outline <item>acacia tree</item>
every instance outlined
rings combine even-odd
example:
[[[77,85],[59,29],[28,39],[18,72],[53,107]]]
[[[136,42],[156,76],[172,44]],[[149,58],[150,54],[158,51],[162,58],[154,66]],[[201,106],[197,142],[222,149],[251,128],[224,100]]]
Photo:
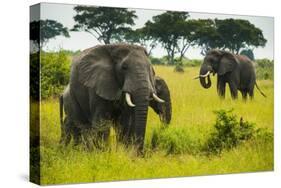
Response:
[[[170,64],[174,64],[174,58],[177,53],[182,49],[179,45],[179,40],[183,38],[183,31],[185,26],[184,24],[187,19],[190,15],[186,12],[177,12],[167,11],[162,14],[154,16],[152,17],[153,22],[149,21],[145,22],[145,26],[150,36],[151,36],[161,43],[163,47],[167,52],[168,62]],[[185,43],[183,43],[184,48],[186,48]]]
[[[152,51],[157,45],[157,40],[152,36],[151,36],[146,27],[144,27],[137,29],[128,31],[125,35],[124,38],[128,43],[141,45],[142,46],[146,48],[148,55],[151,55]]]
[[[34,41],[34,42],[40,50],[41,49],[42,49],[50,39],[54,38],[57,36],[61,35],[65,37],[70,37],[69,35],[68,28],[63,26],[64,25],[54,20],[45,19],[47,20],[42,20],[34,21],[30,23],[30,40]]]
[[[197,37],[196,32],[195,32],[198,27],[198,23],[197,20],[187,20],[185,21],[181,21],[178,25],[176,29],[178,30],[180,34],[180,38],[178,42],[177,47],[179,54],[179,61],[181,62],[187,50],[191,47],[197,44]]]
[[[201,54],[204,55],[211,49],[218,48],[222,48],[223,41],[222,41],[220,36],[216,29],[216,26],[214,20],[208,19],[199,19],[193,21],[196,22],[196,28],[194,29],[195,35],[194,33],[195,42],[197,46],[201,47]]]
[[[125,8],[120,8],[98,7],[81,6],[77,6],[73,8],[76,12],[74,19],[76,23],[71,31],[84,31],[89,33],[93,36],[100,42],[106,44],[110,44],[115,40],[120,41],[126,33],[131,29],[130,27],[134,25],[134,19],[137,18],[135,11],[130,11]]]
[[[227,19],[221,20],[217,19],[213,20],[209,19],[200,19],[196,21],[198,22],[198,26],[195,30],[196,41],[197,45],[201,47],[202,51],[201,52],[202,55],[205,55],[207,51],[211,49],[216,48],[224,50],[228,50],[232,52],[237,54],[243,49],[252,49],[259,46],[265,46],[266,40],[263,35],[261,30],[246,20],[236,19]]]
[[[227,49],[233,52],[234,53],[239,54],[240,50],[244,48],[251,48],[260,46],[264,47],[267,41],[264,37],[261,29],[257,28],[254,24],[251,24],[248,20],[236,19],[225,19],[223,20],[215,19],[215,26],[223,44],[222,47],[223,49]]]

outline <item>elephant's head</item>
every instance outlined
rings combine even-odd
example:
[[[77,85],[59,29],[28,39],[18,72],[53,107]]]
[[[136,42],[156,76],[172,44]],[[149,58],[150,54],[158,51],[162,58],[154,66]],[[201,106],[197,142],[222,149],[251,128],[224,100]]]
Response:
[[[199,76],[195,78],[199,78],[201,83],[202,87],[207,89],[211,87],[211,83],[210,74],[213,73],[213,75],[217,74],[221,76],[227,74],[225,73],[231,72],[235,69],[238,63],[236,57],[232,54],[228,52],[219,50],[210,50],[206,55],[200,69]],[[206,79],[207,77],[207,81],[206,83]]]
[[[157,96],[158,96],[162,99],[165,100],[165,103],[161,103],[157,102],[154,100],[150,101],[150,105],[153,109],[159,116],[162,123],[163,122],[165,124],[169,124],[171,120],[172,112],[172,107],[171,103],[170,92],[168,87],[165,81],[161,78],[157,76],[155,78],[155,84]]]
[[[127,105],[133,108],[136,142],[139,148],[142,149],[143,145],[146,125],[148,105],[150,100],[154,100],[163,104],[165,101],[158,97],[154,81],[155,74],[152,66],[150,63],[145,49],[139,46],[122,44],[116,44],[114,45],[104,45],[91,48],[83,52],[82,59],[78,60],[77,66],[78,74],[78,79],[83,85],[94,89],[97,95],[104,99],[114,101],[125,99]]]

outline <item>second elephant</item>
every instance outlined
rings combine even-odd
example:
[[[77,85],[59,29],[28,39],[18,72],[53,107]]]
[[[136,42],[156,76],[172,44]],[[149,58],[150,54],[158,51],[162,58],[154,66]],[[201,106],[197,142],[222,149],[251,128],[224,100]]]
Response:
[[[226,51],[218,50],[210,50],[205,56],[203,64],[201,65],[200,72],[198,77],[203,88],[207,88],[211,87],[210,74],[217,74],[217,91],[219,96],[223,98],[225,97],[225,91],[226,83],[228,83],[230,89],[231,97],[234,99],[236,99],[238,95],[238,89],[242,94],[243,99],[246,100],[248,94],[252,99],[254,96],[254,87],[256,86],[260,92],[265,98],[265,95],[259,88],[256,82],[256,78],[255,69],[252,61],[248,57],[241,55],[236,55]],[[207,77],[207,82],[205,81]]]

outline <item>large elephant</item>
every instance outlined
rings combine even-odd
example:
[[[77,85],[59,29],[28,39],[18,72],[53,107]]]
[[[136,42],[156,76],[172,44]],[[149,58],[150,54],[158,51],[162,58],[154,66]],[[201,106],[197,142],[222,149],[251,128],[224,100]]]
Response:
[[[203,88],[211,88],[211,83],[210,74],[213,73],[213,75],[217,74],[217,90],[218,94],[221,98],[225,98],[225,91],[226,83],[228,83],[230,90],[232,99],[236,99],[238,95],[238,89],[242,94],[243,99],[246,100],[248,94],[252,99],[254,96],[254,89],[255,85],[262,95],[265,97],[265,95],[259,88],[256,82],[256,78],[255,69],[252,61],[248,57],[241,55],[235,55],[229,52],[220,50],[210,50],[206,55],[200,69],[199,75],[198,77]],[[207,82],[205,81],[207,77]]]
[[[168,88],[163,79],[156,77],[153,68],[150,63],[145,49],[139,46],[123,44],[116,44],[114,45],[100,45],[83,51],[78,57],[74,58],[71,69],[70,82],[60,99],[60,103],[64,108],[66,116],[63,123],[63,113],[61,107],[62,141],[69,143],[72,134],[76,143],[79,143],[80,138],[83,131],[89,129],[97,129],[102,128],[98,135],[99,139],[105,139],[108,137],[110,128],[106,126],[108,121],[112,122],[117,125],[119,135],[122,140],[134,140],[139,152],[143,150],[148,108],[149,104],[154,103],[151,106],[159,115],[163,117],[162,121],[169,123],[171,118],[170,97]],[[158,92],[164,98],[162,99],[157,96]],[[165,87],[159,86],[164,83]],[[156,89],[161,87],[161,91]]]

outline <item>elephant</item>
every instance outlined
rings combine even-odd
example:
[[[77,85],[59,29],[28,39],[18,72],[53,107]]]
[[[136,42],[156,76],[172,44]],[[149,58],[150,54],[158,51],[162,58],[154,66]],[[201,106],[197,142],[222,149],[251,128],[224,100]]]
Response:
[[[202,87],[206,89],[211,88],[211,83],[210,74],[213,73],[213,75],[217,74],[217,92],[220,97],[224,99],[225,97],[225,91],[226,83],[228,83],[232,99],[237,99],[238,95],[238,90],[241,92],[243,100],[247,100],[247,95],[249,95],[251,99],[254,97],[254,87],[256,87],[265,98],[267,96],[261,91],[256,82],[255,68],[252,61],[246,56],[233,54],[229,52],[221,50],[213,49],[208,51],[205,57],[200,69],[199,76],[195,77],[195,79],[199,79]],[[205,81],[207,77],[207,82]]]
[[[117,131],[119,136],[119,140],[126,141],[133,141],[140,153],[143,149],[147,119],[148,106],[151,106],[154,110],[160,116],[160,120],[164,123],[169,124],[171,119],[171,102],[169,89],[165,81],[161,78],[155,75],[154,69],[150,63],[146,49],[140,46],[125,44],[114,44],[100,45],[84,50],[79,56],[74,58],[71,66],[70,79],[69,84],[59,99],[60,103],[61,143],[68,144],[72,134],[75,144],[79,143],[84,133],[91,129],[98,130],[96,136],[98,140],[106,140],[109,134],[110,129],[107,122],[112,122]],[[66,116],[63,119],[63,108]]]
[[[150,101],[150,107],[159,115],[161,122],[162,122],[166,125],[170,124],[172,113],[172,106],[170,98],[170,92],[167,83],[161,77],[157,76],[155,78],[155,82],[156,92],[157,96],[158,96],[166,101],[163,105],[163,103],[158,103],[157,101],[153,100]]]

